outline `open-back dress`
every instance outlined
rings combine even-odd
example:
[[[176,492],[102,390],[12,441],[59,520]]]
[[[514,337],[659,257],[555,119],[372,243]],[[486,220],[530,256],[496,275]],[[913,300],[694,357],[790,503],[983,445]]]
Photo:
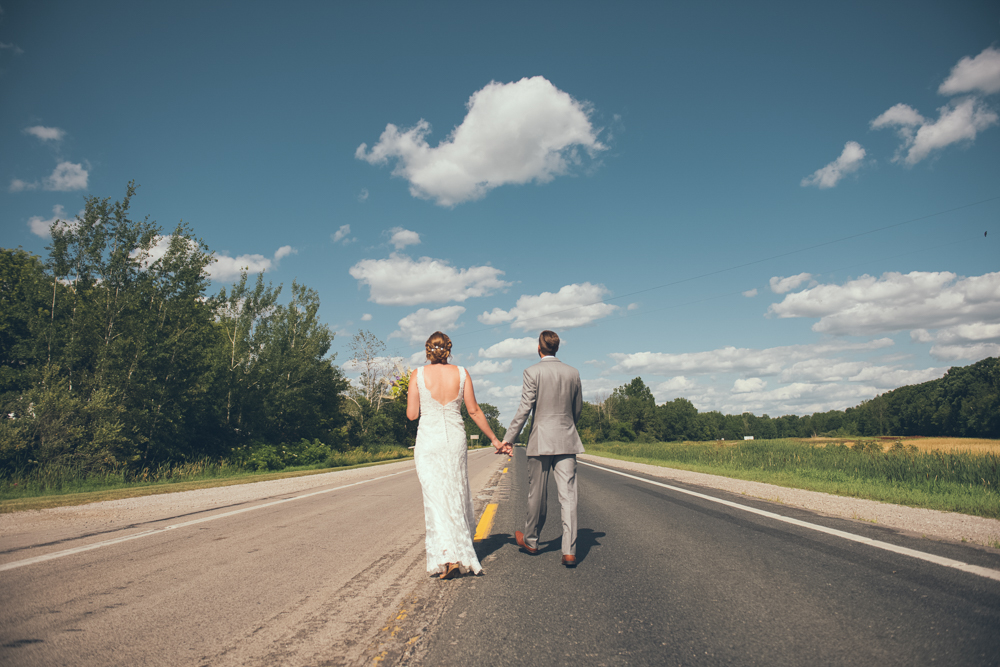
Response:
[[[459,367],[460,380],[458,397],[443,405],[433,398],[424,381],[424,367],[419,368],[417,373],[420,413],[415,449],[415,466],[422,489],[425,514],[427,572],[432,573],[444,572],[446,563],[458,563],[462,572],[480,573],[482,569],[473,546],[475,520],[468,475],[466,434],[461,412],[466,374],[465,368]]]

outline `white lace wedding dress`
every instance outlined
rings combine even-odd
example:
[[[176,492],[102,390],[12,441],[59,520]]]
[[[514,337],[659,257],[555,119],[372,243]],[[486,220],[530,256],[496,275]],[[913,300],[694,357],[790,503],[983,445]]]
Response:
[[[432,573],[444,572],[446,563],[458,563],[462,572],[480,573],[482,569],[473,546],[475,521],[468,476],[466,435],[461,412],[466,374],[464,367],[457,367],[460,374],[459,394],[455,400],[443,405],[433,398],[424,381],[424,370],[422,366],[417,372],[420,413],[415,449],[416,470],[422,489],[425,514],[427,572]]]

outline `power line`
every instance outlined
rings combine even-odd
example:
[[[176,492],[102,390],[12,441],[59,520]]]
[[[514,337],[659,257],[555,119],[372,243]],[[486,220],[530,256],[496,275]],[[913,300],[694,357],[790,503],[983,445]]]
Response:
[[[1000,196],[994,196],[980,201],[925,215],[832,240],[758,259],[732,266],[680,279],[659,285],[638,290],[629,293],[576,306],[558,311],[547,313],[523,320],[523,322],[529,322],[575,311],[586,307],[623,299],[640,294],[669,287],[736,270],[828,246],[939,216],[976,206],[993,201],[1000,200]],[[460,337],[491,330],[493,326],[457,334],[453,337]]]
[[[999,200],[999,195],[975,202],[928,214],[834,239],[716,270],[633,291],[628,293],[535,316],[521,321],[528,322],[543,320],[591,306],[608,303],[641,294],[737,270],[821,248],[895,228]],[[451,335],[451,338],[459,338],[490,331],[496,327],[485,327]],[[657,309],[678,307],[738,294],[740,291]],[[883,259],[901,256],[909,253],[903,253]],[[403,348],[397,347],[392,351],[398,351]]]

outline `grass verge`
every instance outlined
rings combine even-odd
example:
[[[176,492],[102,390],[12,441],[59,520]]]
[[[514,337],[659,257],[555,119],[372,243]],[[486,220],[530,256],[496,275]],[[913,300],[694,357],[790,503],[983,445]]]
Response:
[[[789,440],[758,440],[744,443],[601,443],[587,446],[587,452],[616,459],[693,471],[739,479],[909,506],[956,512],[990,518],[1000,518],[1000,455],[962,452],[915,452],[911,450],[885,451],[871,447],[817,446]]]
[[[78,485],[91,487],[84,491],[72,491],[73,485],[68,484],[57,489],[33,488],[23,488],[20,492],[10,486],[17,483],[4,479],[0,484],[0,491],[6,498],[0,499],[0,513],[4,513],[88,504],[103,501],[179,492],[306,476],[383,464],[412,458],[413,452],[408,449],[400,452],[378,452],[368,460],[353,462],[346,460],[340,465],[329,467],[304,466],[272,472],[229,469],[222,475],[212,470],[184,478],[174,477],[145,482],[129,482],[116,479],[108,481],[102,485],[99,480],[79,480]]]

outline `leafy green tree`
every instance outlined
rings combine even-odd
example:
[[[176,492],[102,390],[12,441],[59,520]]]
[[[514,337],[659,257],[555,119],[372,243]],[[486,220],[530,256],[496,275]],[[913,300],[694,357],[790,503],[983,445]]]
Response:
[[[43,340],[38,336],[40,325],[47,321],[47,294],[61,287],[46,274],[44,266],[38,257],[20,249],[14,250],[0,249],[0,406],[9,394],[28,390],[37,378],[32,378],[32,370],[38,371],[39,356],[44,355]]]
[[[368,330],[359,330],[347,345],[352,353],[351,366],[360,373],[357,383],[349,386],[346,396],[350,415],[354,422],[355,442],[360,443],[373,438],[381,442],[386,438],[369,431],[375,424],[371,423],[382,409],[383,404],[387,399],[391,400],[391,380],[394,364],[384,356],[386,344]],[[385,431],[382,426],[375,431]]]
[[[611,411],[615,419],[623,424],[625,429],[612,427],[619,435],[624,436],[630,433],[638,434],[653,431],[656,404],[652,393],[639,376],[628,383],[614,390],[608,400],[611,404]]]
[[[487,420],[490,427],[498,438],[502,440],[505,432],[505,427],[502,426],[499,420],[500,412],[498,408],[488,403],[479,402],[479,406]],[[475,424],[469,415],[464,402],[462,403],[461,410],[467,436],[479,435],[479,445],[485,445],[489,443],[481,429]]]
[[[697,419],[698,411],[688,399],[678,398],[670,402],[666,402],[656,408],[656,433],[658,440],[667,441],[697,440],[708,437],[706,429],[702,428]]]
[[[206,342],[212,316],[202,297],[207,281],[205,268],[210,260],[207,250],[183,224],[166,238],[152,221],[133,221],[128,210],[136,188],[130,182],[124,200],[111,204],[109,199],[85,198],[85,212],[74,221],[54,223],[45,283],[51,294],[44,307],[32,302],[20,310],[31,314],[28,328],[44,348],[44,359],[39,346],[34,351],[33,387],[19,396],[18,424],[7,431],[7,441],[21,439],[19,447],[34,460],[69,457],[77,467],[105,467],[183,457],[197,450],[199,396],[208,370]],[[42,422],[68,425],[54,430]]]
[[[342,393],[347,389],[348,384],[341,371],[334,364],[335,355],[327,356],[334,337],[328,326],[318,320],[320,301],[317,291],[293,282],[289,304],[275,307],[267,330],[270,334],[260,353],[263,381],[261,420],[265,437],[274,442],[290,442],[303,439],[318,439],[333,445],[334,434],[344,423],[341,402]]]
[[[241,442],[264,436],[258,432],[262,413],[263,385],[266,376],[261,361],[263,352],[269,341],[277,300],[281,290],[264,283],[263,272],[257,274],[254,289],[247,287],[247,273],[244,268],[238,281],[227,290],[224,286],[210,304],[215,314],[216,345],[214,345],[217,388],[221,394],[218,408],[222,410],[221,419],[226,433],[225,439]]]

